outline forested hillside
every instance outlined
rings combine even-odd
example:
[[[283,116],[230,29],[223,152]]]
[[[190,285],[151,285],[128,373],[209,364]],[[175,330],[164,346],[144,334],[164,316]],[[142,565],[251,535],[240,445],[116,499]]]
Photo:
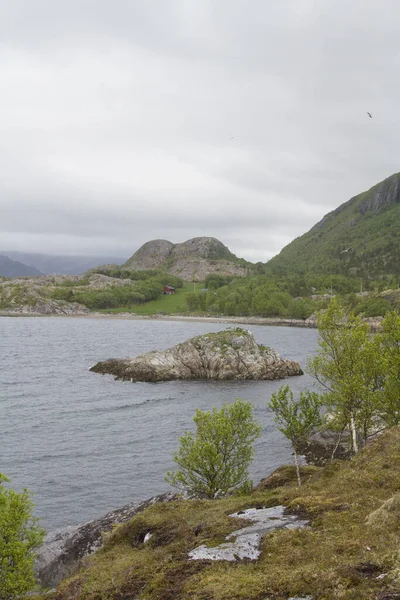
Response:
[[[335,274],[350,275],[367,278],[376,278],[400,274],[400,174],[395,174],[363,193],[351,199],[328,214],[307,233],[293,241],[265,265],[267,272],[278,274]]]

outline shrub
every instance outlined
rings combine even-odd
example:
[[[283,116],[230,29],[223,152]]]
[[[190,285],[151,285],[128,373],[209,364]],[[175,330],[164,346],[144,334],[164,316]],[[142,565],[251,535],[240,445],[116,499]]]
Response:
[[[218,495],[222,495],[248,484],[248,469],[254,455],[253,443],[261,434],[261,427],[255,420],[253,416],[253,407],[251,403],[238,399],[230,405],[224,404],[220,410],[214,408],[210,411],[204,412],[198,409],[194,418],[196,433],[186,432],[180,439],[180,447],[173,459],[180,469],[166,473],[166,481],[173,486],[186,492],[195,497],[213,499]]]
[[[3,487],[1,483],[9,480],[0,473],[0,600],[11,600],[24,595],[35,587],[36,583],[33,568],[35,556],[35,551],[42,543],[44,532],[37,525],[32,515],[33,505],[30,494],[26,489],[20,494],[11,489]]]

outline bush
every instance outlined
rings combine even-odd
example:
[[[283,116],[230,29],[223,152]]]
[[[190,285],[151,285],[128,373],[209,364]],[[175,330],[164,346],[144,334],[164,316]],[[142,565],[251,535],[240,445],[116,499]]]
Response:
[[[225,405],[219,410],[215,408],[208,412],[204,412],[198,409],[194,418],[196,429],[195,433],[186,432],[180,439],[180,448],[173,458],[179,469],[175,471],[168,472],[165,479],[173,486],[186,492],[195,497],[213,499],[218,495],[225,494],[248,484],[248,469],[254,454],[253,443],[261,434],[261,427],[255,420],[253,416],[253,407],[251,403],[238,399],[233,404]]]
[[[296,401],[290,388],[287,386],[281,386],[278,392],[272,394],[268,407],[275,413],[275,422],[279,425],[278,428],[291,443],[294,453],[297,477],[299,487],[301,484],[301,477],[298,456],[305,444],[308,440],[314,428],[321,424],[320,409],[321,403],[320,399],[316,393],[308,391],[300,393],[300,399]]]
[[[5,481],[9,480],[0,473],[0,600],[10,600],[24,595],[35,587],[36,583],[33,568],[35,556],[35,551],[42,543],[44,532],[36,525],[36,520],[32,517],[33,505],[30,494],[27,490],[18,493],[1,485]]]

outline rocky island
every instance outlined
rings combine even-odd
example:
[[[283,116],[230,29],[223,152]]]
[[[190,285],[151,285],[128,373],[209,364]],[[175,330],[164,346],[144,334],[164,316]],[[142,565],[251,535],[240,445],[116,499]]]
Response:
[[[256,343],[254,336],[251,332],[240,328],[233,328],[218,332],[197,336],[164,351],[153,351],[137,357],[122,359],[109,359],[95,364],[90,370],[97,373],[114,375],[116,379],[136,381],[156,382],[174,380],[274,380],[304,374],[298,362],[280,358],[273,349]]]

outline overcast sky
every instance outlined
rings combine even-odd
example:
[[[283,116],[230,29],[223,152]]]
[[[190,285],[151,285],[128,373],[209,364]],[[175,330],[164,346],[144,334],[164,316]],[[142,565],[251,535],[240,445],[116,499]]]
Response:
[[[0,0],[0,249],[58,253],[131,255],[142,243],[159,237],[177,243],[196,236],[216,236],[238,255],[254,261],[267,260],[338,205],[400,169],[400,2],[393,0],[224,0]]]

